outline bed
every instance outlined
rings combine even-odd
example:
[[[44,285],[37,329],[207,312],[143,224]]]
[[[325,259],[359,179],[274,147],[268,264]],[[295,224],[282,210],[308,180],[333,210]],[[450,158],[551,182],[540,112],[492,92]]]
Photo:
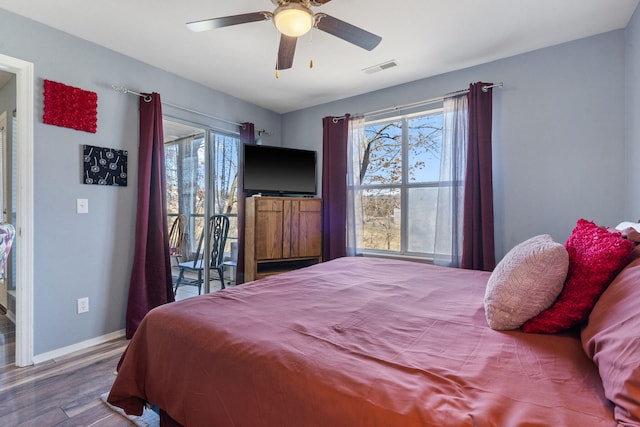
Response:
[[[108,401],[133,415],[141,413],[145,403],[159,406],[163,425],[206,426],[592,426],[638,425],[640,398],[640,259],[634,258],[606,290],[591,313],[587,326],[556,334],[527,334],[518,330],[500,331],[489,328],[483,303],[486,285],[491,273],[448,268],[407,261],[354,257],[342,258],[232,288],[155,308],[145,317],[122,358]]]

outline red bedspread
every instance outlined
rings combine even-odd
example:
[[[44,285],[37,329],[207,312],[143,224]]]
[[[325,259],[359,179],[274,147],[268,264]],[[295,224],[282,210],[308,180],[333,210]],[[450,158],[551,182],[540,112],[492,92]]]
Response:
[[[139,414],[145,401],[153,402],[184,426],[363,426],[613,426],[612,405],[605,399],[596,367],[586,356],[576,335],[541,335],[490,330],[484,317],[483,296],[489,273],[446,268],[410,262],[365,258],[344,258],[160,307],[147,314],[124,355],[108,401],[133,414]]]

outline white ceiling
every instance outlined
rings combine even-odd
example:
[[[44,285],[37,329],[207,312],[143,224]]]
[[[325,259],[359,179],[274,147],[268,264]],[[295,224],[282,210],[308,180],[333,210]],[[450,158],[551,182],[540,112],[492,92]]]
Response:
[[[283,113],[471,66],[568,41],[625,27],[640,0],[407,0],[394,2],[387,0],[335,0],[314,9],[348,22],[383,37],[380,46],[369,52],[316,29],[299,39],[293,69],[281,71],[279,80],[275,78],[274,66],[278,45],[278,34],[271,21],[250,23],[198,33],[191,32],[184,24],[190,21],[260,11],[272,11],[276,6],[269,0],[192,0],[186,1],[164,0],[0,0],[3,8],[197,82],[279,113]],[[371,74],[364,73],[362,69],[394,59],[399,66]],[[131,88],[148,92],[154,88]],[[315,66],[311,69],[307,66],[311,58]]]

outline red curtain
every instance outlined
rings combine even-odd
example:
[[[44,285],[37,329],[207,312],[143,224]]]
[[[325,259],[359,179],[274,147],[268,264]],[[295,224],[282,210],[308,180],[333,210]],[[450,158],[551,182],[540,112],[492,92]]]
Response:
[[[322,187],[323,213],[322,236],[323,240],[322,249],[323,261],[327,261],[341,257],[346,256],[347,184],[347,151],[349,114],[342,117],[324,117],[323,122]]]
[[[240,140],[241,146],[239,150],[238,175],[238,204],[237,208],[238,216],[238,255],[236,269],[236,284],[240,284],[244,283],[244,234],[245,219],[244,215],[245,201],[245,196],[243,192],[243,174],[244,160],[242,157],[244,144],[255,144],[255,127],[253,123],[247,123],[242,124],[240,127]]]
[[[468,96],[469,120],[467,166],[465,183],[463,232],[463,246],[461,264],[462,268],[491,271],[495,266],[492,167],[492,142],[491,138],[492,128],[492,89],[488,88],[485,93],[482,88],[492,84],[479,82],[470,85]]]
[[[159,94],[154,93],[140,98],[140,121],[138,175],[138,193],[134,256],[129,291],[126,319],[126,338],[130,339],[147,312],[156,307],[174,300],[168,239],[166,204],[166,182],[161,100]]]

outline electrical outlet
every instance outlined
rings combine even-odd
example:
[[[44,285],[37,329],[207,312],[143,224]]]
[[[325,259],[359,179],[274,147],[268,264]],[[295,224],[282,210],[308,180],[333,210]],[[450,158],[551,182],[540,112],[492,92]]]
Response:
[[[79,298],[77,301],[77,312],[78,314],[85,313],[89,311],[89,300],[88,296],[83,298]]]

